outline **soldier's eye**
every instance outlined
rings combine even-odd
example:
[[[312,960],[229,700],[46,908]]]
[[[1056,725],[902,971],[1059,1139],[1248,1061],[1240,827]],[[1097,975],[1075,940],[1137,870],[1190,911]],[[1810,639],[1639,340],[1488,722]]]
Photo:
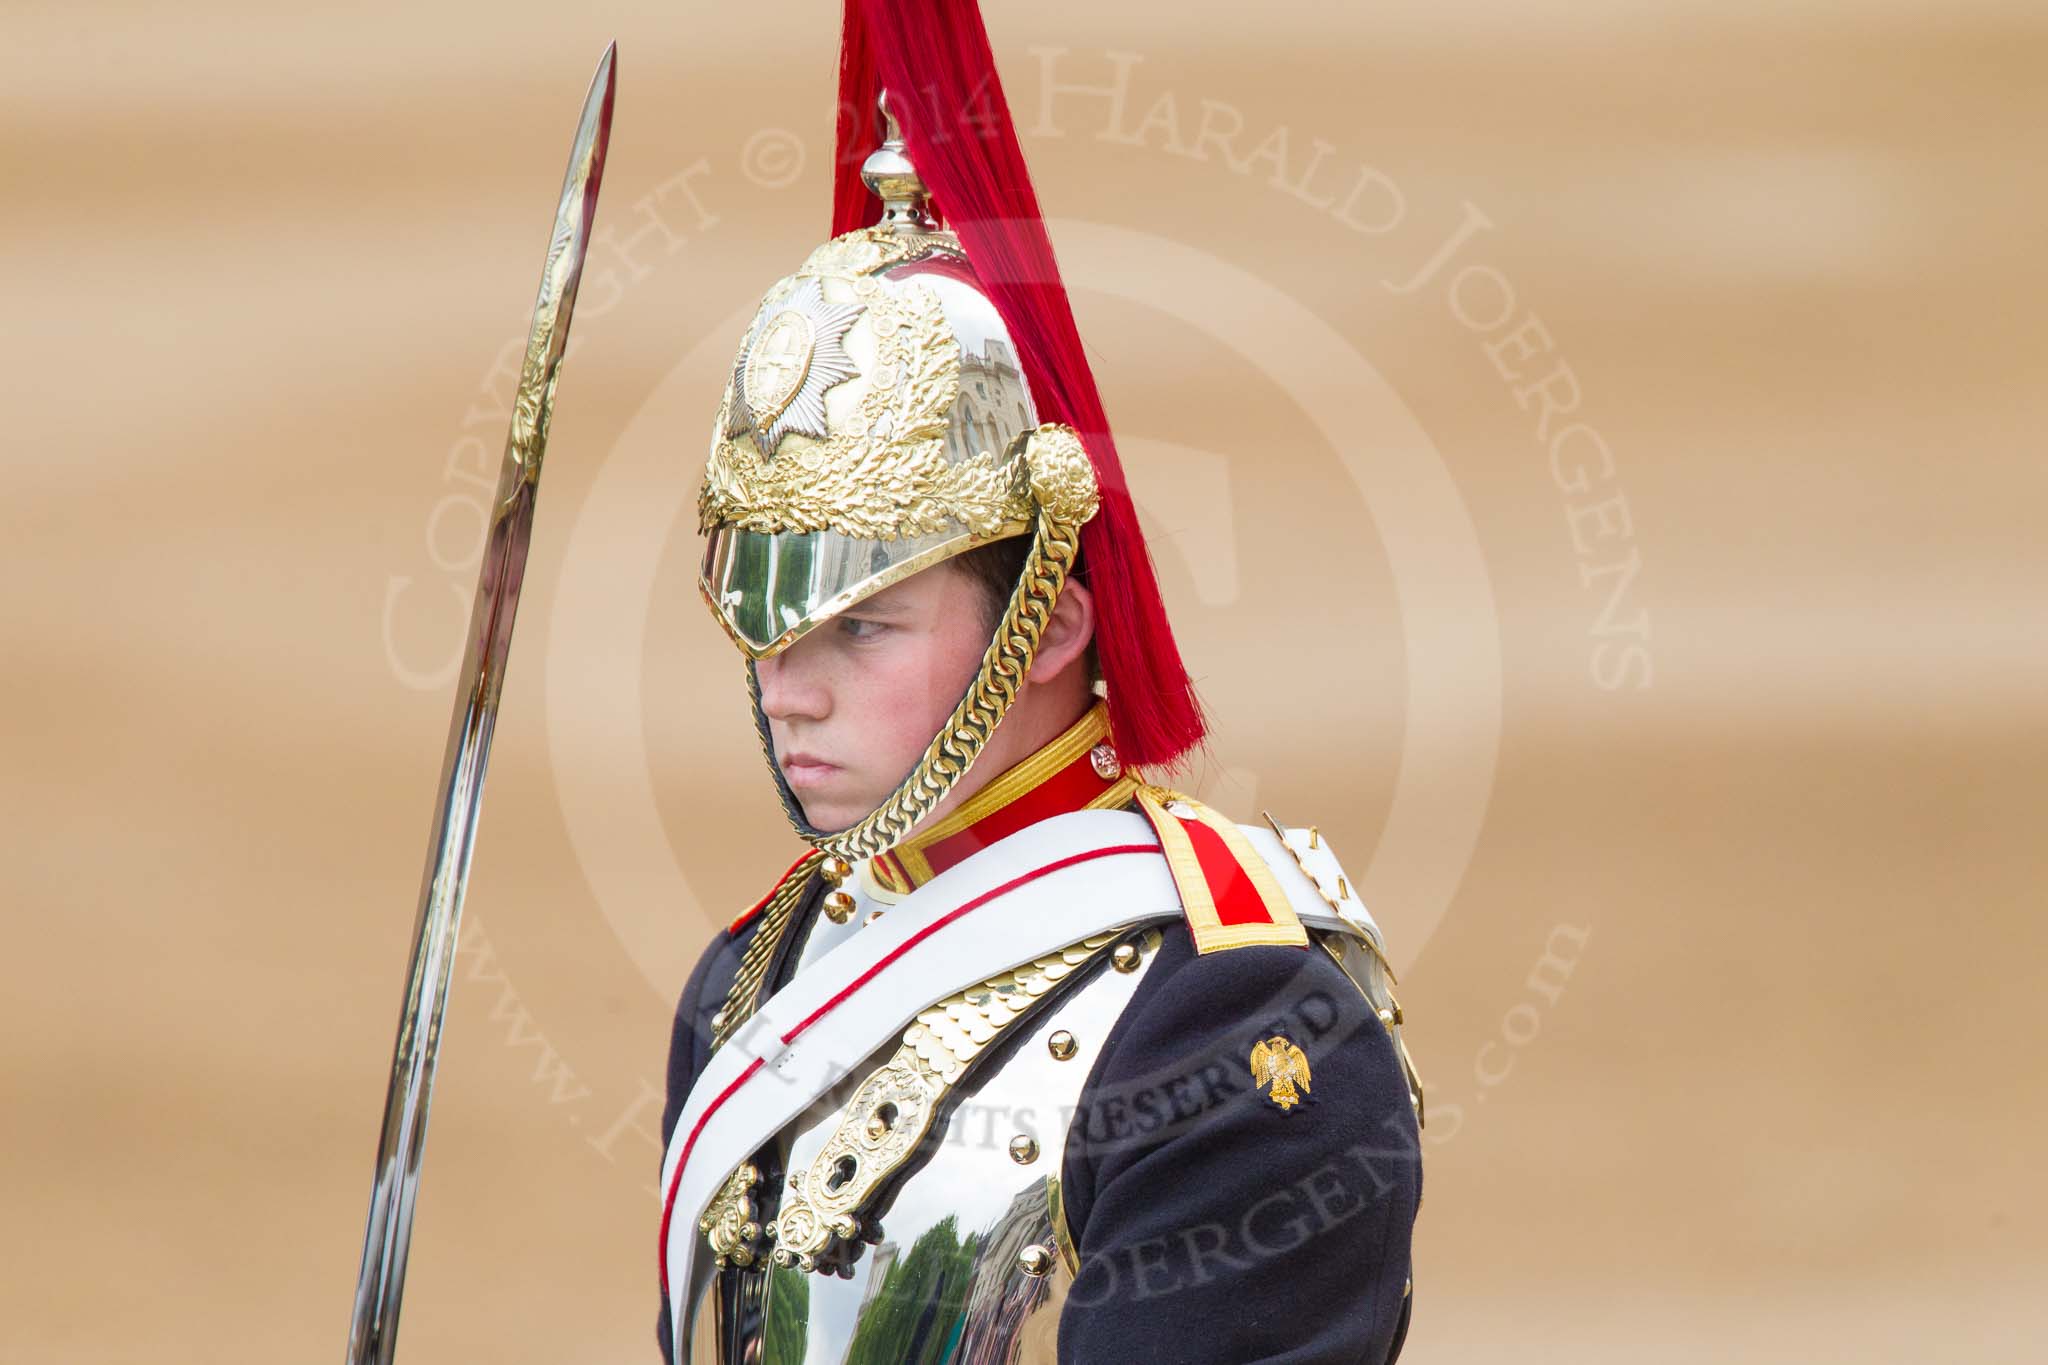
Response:
[[[850,639],[862,642],[874,640],[886,633],[889,628],[885,623],[871,619],[856,617],[841,617],[840,622],[841,633]]]

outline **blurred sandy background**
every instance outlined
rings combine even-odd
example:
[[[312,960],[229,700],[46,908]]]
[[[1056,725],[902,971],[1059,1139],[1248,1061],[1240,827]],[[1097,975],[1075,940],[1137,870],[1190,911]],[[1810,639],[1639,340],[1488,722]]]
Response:
[[[1431,1116],[1410,1361],[2024,1360],[2043,1339],[2042,817],[2043,191],[2048,15],[2025,3],[1093,5],[991,6],[1009,88],[1190,655],[1221,724],[1202,789],[1241,817],[1320,823],[1392,936]],[[687,956],[794,853],[747,735],[736,660],[695,599],[692,498],[740,316],[824,231],[836,8],[810,5],[66,5],[14,0],[1,21],[8,428],[3,634],[6,969],[0,999],[0,1358],[59,1362],[329,1360],[342,1352],[393,1026],[487,478],[577,105],[607,39],[621,45],[617,130],[558,414],[477,859],[399,1342],[410,1361],[603,1362],[653,1359],[656,1082]],[[1586,428],[1554,473],[1530,383],[1563,365]],[[1108,85],[1123,70],[1126,105],[1044,85]]]

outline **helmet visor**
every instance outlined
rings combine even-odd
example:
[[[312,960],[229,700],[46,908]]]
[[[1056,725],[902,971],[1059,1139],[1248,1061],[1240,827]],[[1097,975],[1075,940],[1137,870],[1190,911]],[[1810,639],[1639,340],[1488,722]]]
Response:
[[[979,538],[960,528],[891,541],[852,537],[836,531],[770,533],[720,526],[709,534],[701,579],[703,594],[727,631],[752,659],[770,658],[820,624],[872,594],[946,558],[994,538]],[[1004,528],[1003,535],[1028,532],[1027,524]]]

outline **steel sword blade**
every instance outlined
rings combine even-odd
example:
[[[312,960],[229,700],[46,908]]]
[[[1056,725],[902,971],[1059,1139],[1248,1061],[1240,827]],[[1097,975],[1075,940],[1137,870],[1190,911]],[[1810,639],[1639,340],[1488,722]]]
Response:
[[[581,113],[552,231],[515,399],[442,768],[381,1132],[346,1360],[349,1365],[390,1365],[394,1352],[429,1105],[491,741],[522,582],[555,391],[602,177],[614,106],[616,43],[602,55]]]

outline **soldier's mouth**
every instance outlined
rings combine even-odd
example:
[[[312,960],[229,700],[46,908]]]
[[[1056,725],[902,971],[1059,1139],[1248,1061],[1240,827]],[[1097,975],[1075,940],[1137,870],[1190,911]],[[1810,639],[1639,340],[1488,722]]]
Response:
[[[782,758],[781,766],[790,787],[800,789],[819,786],[841,770],[838,766],[808,753],[796,752]]]

